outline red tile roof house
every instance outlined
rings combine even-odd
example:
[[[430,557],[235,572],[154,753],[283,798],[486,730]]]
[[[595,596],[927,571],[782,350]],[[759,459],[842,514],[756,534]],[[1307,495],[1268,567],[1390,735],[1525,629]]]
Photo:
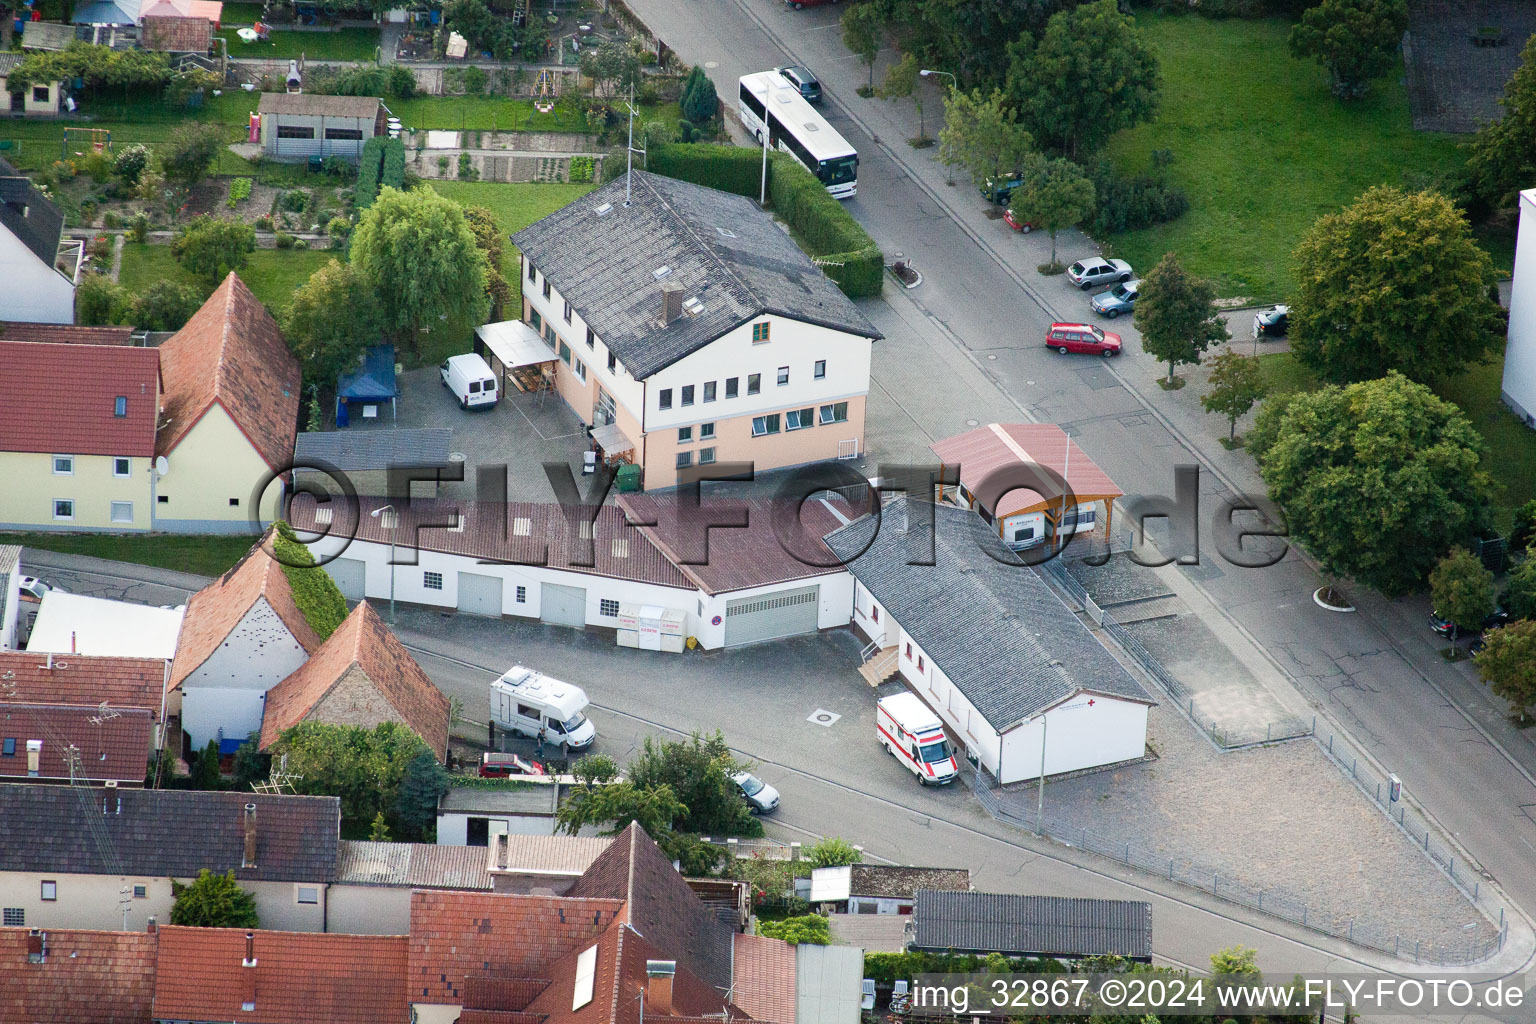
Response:
[[[151,1017],[156,975],[156,937],[153,933],[0,927],[0,1021],[33,1024],[147,1024]]]
[[[286,471],[293,455],[300,401],[300,369],[272,315],[232,272],[185,326],[159,347],[165,394],[154,453],[168,461],[167,472],[157,480],[154,526],[158,530],[189,533],[255,533],[253,514],[266,523],[276,513],[279,491],[275,484],[263,491],[261,509],[252,509],[254,491],[269,475]]]
[[[17,782],[105,784],[132,787],[142,786],[148,772],[154,732],[153,714],[149,709],[7,702],[0,703],[0,780]]]

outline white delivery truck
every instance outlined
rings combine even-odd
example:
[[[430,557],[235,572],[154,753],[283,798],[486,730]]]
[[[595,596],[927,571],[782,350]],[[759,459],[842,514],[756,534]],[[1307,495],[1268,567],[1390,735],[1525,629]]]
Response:
[[[958,775],[957,760],[946,737],[939,717],[916,694],[904,692],[879,699],[877,710],[878,738],[888,751],[915,774],[922,785],[942,785],[952,782]]]
[[[595,741],[595,727],[584,713],[590,702],[581,687],[554,679],[527,667],[516,665],[490,684],[490,719],[493,727],[499,727],[516,735],[536,737],[542,728],[546,746],[562,746],[568,751],[583,751]]]

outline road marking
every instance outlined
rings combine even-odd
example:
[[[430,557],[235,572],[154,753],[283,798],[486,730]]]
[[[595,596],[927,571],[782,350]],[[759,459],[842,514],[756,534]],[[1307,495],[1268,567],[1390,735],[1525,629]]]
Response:
[[[821,727],[830,727],[838,721],[842,716],[818,707],[806,720]]]

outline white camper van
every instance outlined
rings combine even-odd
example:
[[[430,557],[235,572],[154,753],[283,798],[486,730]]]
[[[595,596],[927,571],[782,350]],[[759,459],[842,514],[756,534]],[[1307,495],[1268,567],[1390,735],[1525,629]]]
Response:
[[[583,751],[595,741],[595,726],[583,715],[590,702],[581,687],[554,679],[518,664],[490,684],[490,715],[492,724],[516,735],[536,737],[543,728],[546,746],[564,746],[567,751]]]
[[[878,738],[888,751],[916,775],[922,785],[942,785],[953,781],[958,775],[958,763],[938,717],[915,693],[903,692],[878,700],[877,719]]]
[[[482,357],[476,353],[453,355],[440,366],[440,375],[443,385],[451,391],[464,409],[494,406],[499,398],[497,381],[491,369]]]

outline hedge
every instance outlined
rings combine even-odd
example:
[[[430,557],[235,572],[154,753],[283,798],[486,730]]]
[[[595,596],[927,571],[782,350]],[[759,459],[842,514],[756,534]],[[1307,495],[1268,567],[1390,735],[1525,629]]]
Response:
[[[785,153],[770,153],[767,195],[772,209],[790,226],[798,242],[850,298],[878,296],[884,283],[884,256],[856,219],[797,161]],[[675,143],[651,147],[647,165],[652,172],[756,199],[761,192],[761,149],[720,145]]]
[[[944,954],[917,952],[895,953],[870,952],[865,954],[863,976],[875,981],[878,986],[889,988],[899,979],[913,979],[922,974],[1019,973],[1053,974],[1066,972],[1066,967],[1056,960],[1009,958],[994,954],[989,957],[964,954]]]
[[[354,195],[355,206],[360,210],[369,207],[376,198],[381,186],[402,188],[404,180],[406,156],[403,140],[383,137],[373,137],[365,143],[360,160],[357,184]]]
[[[295,604],[321,641],[328,638],[348,615],[346,601],[333,579],[324,569],[316,566],[309,550],[288,524],[279,520],[275,524],[272,554],[278,558],[293,594]]]

